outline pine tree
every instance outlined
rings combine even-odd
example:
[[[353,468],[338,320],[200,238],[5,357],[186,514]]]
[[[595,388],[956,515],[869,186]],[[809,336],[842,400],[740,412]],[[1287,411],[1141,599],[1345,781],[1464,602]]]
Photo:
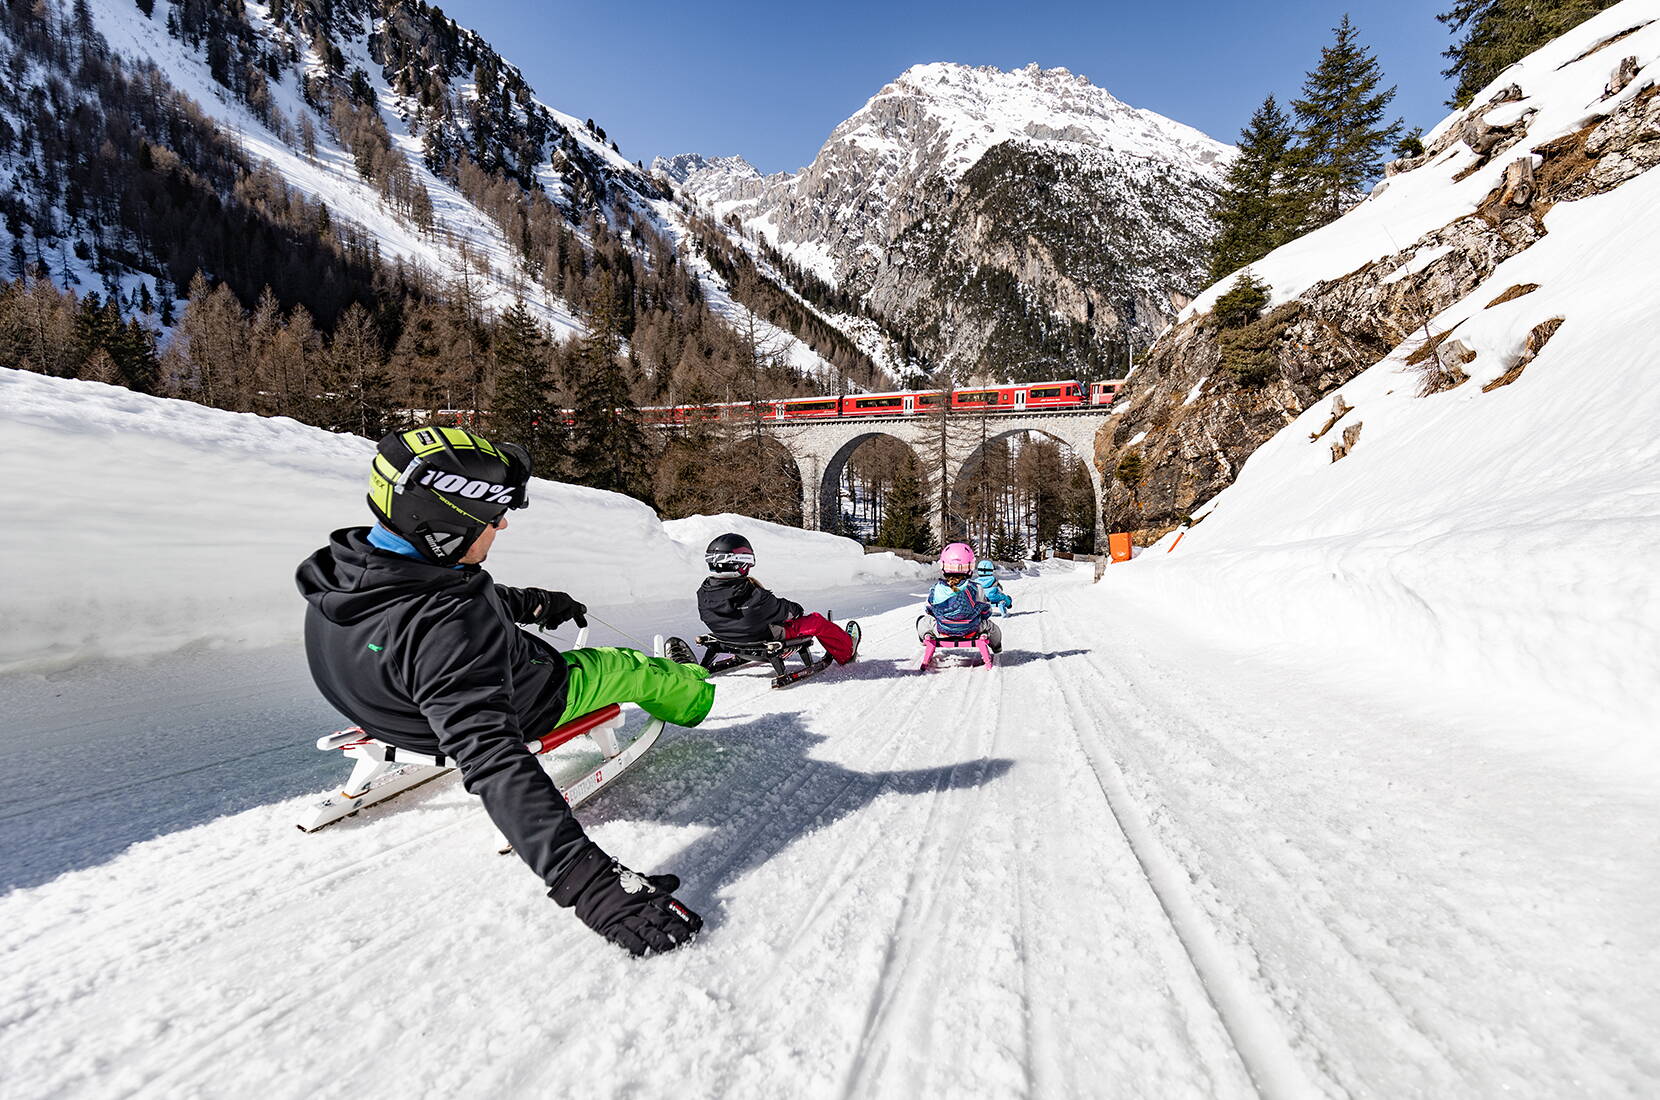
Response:
[[[1346,14],[1334,33],[1334,44],[1322,49],[1319,65],[1304,78],[1303,97],[1293,102],[1298,140],[1295,165],[1308,205],[1306,231],[1335,219],[1363,195],[1367,183],[1381,174],[1384,154],[1403,127],[1399,119],[1384,125],[1385,112],[1395,93],[1394,87],[1378,91],[1383,76],[1375,57],[1358,40],[1358,33]]]
[[[1438,20],[1449,27],[1449,33],[1464,32],[1462,38],[1442,54],[1452,62],[1442,75],[1458,81],[1446,106],[1460,108],[1469,105],[1475,94],[1501,74],[1504,69],[1596,13],[1613,5],[1618,0],[1458,0],[1449,11],[1437,15]]]
[[[353,432],[370,439],[378,439],[395,426],[382,345],[372,317],[360,304],[354,303],[340,316],[329,349],[332,382],[331,389],[336,393],[334,429]]]
[[[1026,550],[1024,544],[1015,532],[1000,524],[992,541],[992,557],[999,561],[1010,562],[1023,561],[1026,557]]]
[[[932,535],[927,517],[927,505],[921,481],[913,465],[908,463],[897,476],[884,504],[883,518],[875,536],[875,544],[891,549],[904,549],[927,554],[932,548]]]
[[[530,453],[534,467],[540,476],[557,477],[563,460],[564,425],[557,403],[550,399],[550,366],[547,342],[521,299],[502,316],[492,349],[496,367],[496,390],[489,419],[489,430],[498,442],[517,442]]]
[[[1219,231],[1211,246],[1210,276],[1213,281],[1253,262],[1296,235],[1298,217],[1291,174],[1294,130],[1273,96],[1269,94],[1240,135],[1238,155],[1228,169],[1215,215]]]
[[[1223,329],[1235,329],[1256,321],[1271,301],[1269,287],[1259,279],[1248,268],[1239,274],[1228,291],[1218,297],[1212,311],[1213,315]]]
[[[573,406],[570,457],[574,477],[584,484],[646,499],[650,497],[649,448],[619,355],[620,336],[613,284],[608,273],[601,276],[588,319],[589,334],[580,342],[570,365],[568,390],[572,393]]]

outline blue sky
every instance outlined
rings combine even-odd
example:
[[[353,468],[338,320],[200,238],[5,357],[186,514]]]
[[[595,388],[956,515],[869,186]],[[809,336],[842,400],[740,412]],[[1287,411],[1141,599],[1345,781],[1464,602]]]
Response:
[[[1401,0],[1386,5],[1299,0],[1285,3],[1102,3],[862,2],[803,5],[749,2],[672,3],[642,0],[613,7],[553,0],[532,5],[501,0],[449,0],[444,12],[481,33],[522,70],[542,101],[578,117],[594,119],[632,160],[687,151],[718,155],[741,153],[763,171],[793,170],[810,162],[831,129],[909,65],[940,60],[1012,69],[1034,61],[1046,68],[1065,66],[1134,106],[1148,108],[1231,142],[1266,93],[1288,103],[1346,11],[1398,90],[1392,109],[1413,125],[1431,126],[1445,114],[1444,50],[1452,39],[1433,16],[1452,0]]]

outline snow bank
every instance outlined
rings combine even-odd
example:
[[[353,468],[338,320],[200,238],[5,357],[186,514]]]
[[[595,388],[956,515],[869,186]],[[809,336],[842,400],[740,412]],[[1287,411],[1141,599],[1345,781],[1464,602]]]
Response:
[[[730,530],[748,536],[758,559],[753,575],[771,586],[787,591],[794,588],[821,589],[855,580],[876,581],[918,579],[929,575],[928,567],[885,553],[866,555],[858,542],[842,537],[799,529],[731,514],[701,515],[661,523],[666,534],[696,556],[701,568],[703,550],[713,538]]]
[[[1660,171],[1650,171],[1608,194],[1554,206],[1546,216],[1547,237],[1497,268],[1487,282],[1431,322],[1436,333],[1452,329],[1478,356],[1464,366],[1470,381],[1425,398],[1402,347],[1337,391],[1354,408],[1317,441],[1334,403],[1313,406],[1251,457],[1237,481],[1170,555],[1156,551],[1109,570],[1103,583],[1117,596],[1166,603],[1203,622],[1265,640],[1321,647],[1339,659],[1416,676],[1452,677],[1472,694],[1503,693],[1564,705],[1579,724],[1640,732],[1625,742],[1636,758],[1660,760],[1653,734],[1660,703],[1660,486],[1660,389],[1654,385],[1653,303],[1659,300]],[[1557,317],[1562,325],[1516,379],[1483,392],[1517,362],[1531,330]],[[1329,445],[1354,424],[1362,427],[1351,454],[1335,462]],[[1494,305],[1502,290],[1532,283],[1539,289]]]
[[[182,401],[143,396],[121,388],[0,369],[0,444],[15,466],[0,488],[0,513],[10,517],[0,568],[10,580],[0,594],[0,671],[168,651],[186,645],[260,646],[298,640],[304,611],[292,580],[295,566],[337,528],[367,523],[367,470],[374,445],[359,437],[335,435],[286,419],[225,412]],[[724,515],[663,524],[649,507],[621,495],[538,479],[531,486],[532,507],[513,513],[488,566],[503,583],[565,587],[595,607],[689,598],[704,574],[700,530],[733,526],[754,534],[770,580],[826,587],[855,580],[903,578],[916,568],[889,555],[866,557],[853,541]]]

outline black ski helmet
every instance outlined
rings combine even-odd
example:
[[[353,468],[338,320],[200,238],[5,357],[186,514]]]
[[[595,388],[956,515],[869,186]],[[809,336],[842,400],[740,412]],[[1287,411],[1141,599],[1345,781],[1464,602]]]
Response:
[[[481,533],[509,509],[526,507],[531,461],[524,449],[511,443],[497,447],[475,433],[455,427],[426,427],[391,433],[381,440],[371,470],[368,504],[382,524],[411,543],[426,560],[441,566],[455,565]]]
[[[711,573],[736,573],[740,576],[746,576],[755,563],[755,556],[747,538],[735,533],[724,533],[711,541],[705,551],[705,561]]]

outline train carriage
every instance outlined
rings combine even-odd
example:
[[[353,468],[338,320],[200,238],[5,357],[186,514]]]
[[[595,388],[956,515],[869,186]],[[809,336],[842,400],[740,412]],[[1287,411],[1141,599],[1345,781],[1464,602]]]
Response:
[[[1084,392],[1081,383],[1075,380],[1060,380],[1056,381],[1032,383],[1024,387],[1025,391],[1024,407],[1030,409],[1075,407],[1084,403]]]
[[[994,411],[999,414],[1111,405],[1118,397],[1127,380],[1115,379],[1084,384],[1074,379],[961,388],[950,392],[950,407],[955,412]],[[936,391],[899,391],[854,394],[841,397],[809,397],[768,400],[758,403],[759,417],[768,421],[898,417],[924,415],[937,409],[944,396]],[[640,410],[648,423],[680,426],[698,420],[749,419],[758,408],[747,402],[730,402],[699,406],[655,407]]]
[[[1089,389],[1089,404],[1093,406],[1113,405],[1128,379],[1120,378],[1091,383]]]
[[[889,393],[871,393],[852,395],[842,398],[842,416],[848,417],[908,415],[914,412],[914,394],[909,392],[893,392]]]
[[[776,402],[778,409],[777,418],[788,420],[832,418],[841,415],[842,398],[831,398],[808,398],[788,399]]]

